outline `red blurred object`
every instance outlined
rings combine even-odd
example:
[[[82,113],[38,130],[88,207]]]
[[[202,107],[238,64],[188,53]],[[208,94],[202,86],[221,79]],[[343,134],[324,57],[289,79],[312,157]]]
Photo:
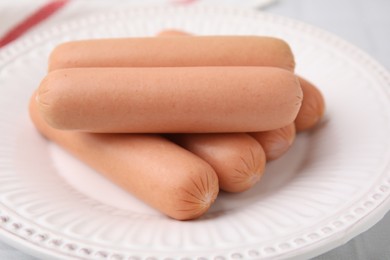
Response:
[[[0,38],[0,48],[4,46],[13,41],[22,35],[30,29],[44,20],[59,10],[67,4],[70,0],[55,0],[57,1],[52,1],[43,6],[29,16],[14,27],[9,30],[4,36]]]

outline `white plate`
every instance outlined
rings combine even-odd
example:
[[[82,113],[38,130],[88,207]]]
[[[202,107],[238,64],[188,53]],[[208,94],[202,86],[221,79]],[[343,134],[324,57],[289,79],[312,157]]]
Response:
[[[375,224],[390,207],[389,135],[390,131],[390,75],[372,59],[351,45],[327,33],[302,23],[271,15],[248,11],[207,7],[177,8],[138,8],[69,23],[10,46],[0,53],[0,195],[0,232],[2,239],[39,257],[130,259],[212,259],[307,258],[321,253],[343,243]],[[165,217],[123,191],[39,135],[29,121],[27,110],[28,99],[45,74],[48,54],[55,45],[63,41],[86,38],[137,36],[151,36],[164,28],[180,28],[198,34],[252,34],[282,37],[291,44],[297,60],[297,71],[318,85],[324,93],[327,104],[327,113],[323,124],[311,133],[301,134],[290,152],[281,159],[268,164],[264,181],[250,191],[242,194],[221,194],[212,209],[201,220],[180,222]]]

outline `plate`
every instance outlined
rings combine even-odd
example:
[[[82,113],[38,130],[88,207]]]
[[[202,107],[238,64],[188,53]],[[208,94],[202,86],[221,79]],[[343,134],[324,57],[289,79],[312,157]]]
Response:
[[[158,7],[130,9],[70,22],[11,45],[0,53],[0,212],[1,238],[9,243],[38,257],[97,259],[191,259],[202,260],[292,258],[309,258],[342,244],[378,222],[390,207],[390,144],[390,87],[390,75],[367,55],[350,44],[328,33],[300,22],[268,14],[237,9],[199,6],[188,8]],[[283,158],[268,164],[263,181],[251,190],[240,194],[221,194],[209,212],[199,220],[182,222],[169,219],[142,203],[40,136],[32,125],[28,117],[27,106],[29,98],[46,72],[48,54],[55,45],[68,40],[109,37],[151,36],[165,28],[177,28],[201,35],[213,34],[262,35],[281,37],[290,43],[296,56],[297,72],[318,85],[326,98],[327,112],[324,120],[314,131],[300,135],[290,151]]]

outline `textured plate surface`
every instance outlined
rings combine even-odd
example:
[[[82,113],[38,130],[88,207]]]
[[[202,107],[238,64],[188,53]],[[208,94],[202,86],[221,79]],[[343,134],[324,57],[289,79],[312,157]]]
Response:
[[[72,257],[91,259],[101,258],[114,259],[213,259],[306,258],[321,253],[345,242],[376,223],[389,208],[390,180],[390,137],[390,80],[389,74],[372,59],[353,46],[325,32],[302,23],[271,15],[239,10],[207,7],[181,8],[133,8],[119,13],[94,17],[60,26],[9,47],[0,54],[0,236],[8,242],[35,255],[63,258]],[[300,135],[290,152],[281,159],[269,164],[263,181],[249,192],[234,195],[222,193],[209,213],[197,221],[181,222],[168,219],[120,189],[39,135],[29,121],[27,107],[29,98],[45,74],[49,51],[58,43],[69,40],[91,38],[137,36],[152,36],[164,28],[179,28],[198,34],[240,34],[269,35],[283,38],[291,44],[297,60],[297,71],[320,87],[327,102],[327,113],[324,121],[315,131]]]

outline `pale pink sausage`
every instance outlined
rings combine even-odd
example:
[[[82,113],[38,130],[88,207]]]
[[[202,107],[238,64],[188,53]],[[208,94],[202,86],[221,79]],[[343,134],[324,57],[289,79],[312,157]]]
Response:
[[[324,114],[325,108],[325,102],[323,97],[320,91],[313,84],[301,77],[299,77],[299,81],[303,92],[304,97],[302,103],[302,105],[295,120],[295,126],[297,131],[303,131],[308,130],[312,128],[320,121]]]
[[[156,135],[118,134],[96,134],[59,130],[52,128],[46,124],[39,114],[37,104],[34,97],[30,105],[30,115],[36,127],[44,136],[60,145],[79,159],[107,177],[112,181],[170,217],[180,220],[194,219],[205,213],[216,198],[219,189],[217,175],[210,165],[193,154],[166,139]]]
[[[49,71],[66,68],[87,67],[156,67],[213,66],[235,66],[239,65],[254,66],[271,66],[278,67],[293,71],[295,66],[292,51],[287,43],[280,39],[270,37],[250,36],[190,36],[186,37],[159,37],[137,38],[106,39],[77,41],[64,43],[56,47],[50,55],[49,64]]]
[[[39,87],[37,99],[39,109],[44,119],[54,128],[101,133],[157,133],[242,132],[265,131],[282,127],[292,123],[296,117],[302,101],[302,91],[298,81],[294,74],[283,69],[266,67],[181,67],[177,68],[82,68],[58,70],[48,74]]]
[[[227,134],[220,133],[216,134],[175,134],[167,137],[181,146],[202,158],[212,166],[218,175],[219,185],[222,190],[229,192],[241,192],[247,190],[259,181],[264,172],[266,160],[264,151],[260,144],[253,138],[247,134],[239,133],[233,133]]]
[[[293,143],[295,139],[296,133],[294,123],[293,123],[281,128],[268,131],[250,133],[262,146],[264,150],[266,157],[267,161],[269,161],[277,159],[287,152]]]

